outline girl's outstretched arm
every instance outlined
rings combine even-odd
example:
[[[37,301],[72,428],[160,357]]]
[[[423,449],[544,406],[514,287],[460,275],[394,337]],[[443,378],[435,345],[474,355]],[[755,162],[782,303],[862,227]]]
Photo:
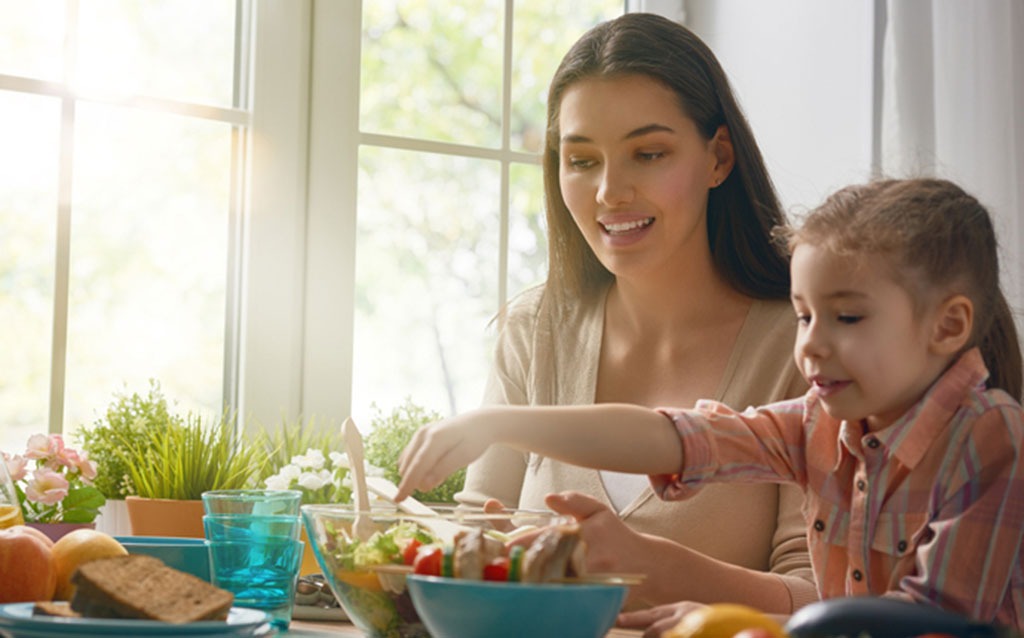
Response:
[[[399,469],[402,476],[397,497],[400,501],[416,489],[427,490],[436,486],[452,473],[479,457],[491,444],[501,443],[517,449],[533,452],[565,462],[588,467],[641,474],[672,474],[682,467],[682,445],[671,421],[656,410],[629,404],[599,404],[583,406],[497,406],[478,409],[424,427],[417,431],[399,458]]]

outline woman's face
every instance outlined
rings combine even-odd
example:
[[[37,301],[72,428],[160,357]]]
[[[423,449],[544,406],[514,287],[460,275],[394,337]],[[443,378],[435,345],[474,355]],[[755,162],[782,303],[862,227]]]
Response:
[[[581,232],[601,263],[619,278],[669,271],[692,263],[695,258],[710,259],[705,214],[709,189],[725,178],[731,165],[731,145],[728,168],[719,159],[719,152],[729,141],[724,128],[711,140],[703,139],[693,121],[681,111],[676,94],[659,82],[641,74],[611,78],[587,78],[572,85],[564,92],[560,106],[559,178],[563,198]]]

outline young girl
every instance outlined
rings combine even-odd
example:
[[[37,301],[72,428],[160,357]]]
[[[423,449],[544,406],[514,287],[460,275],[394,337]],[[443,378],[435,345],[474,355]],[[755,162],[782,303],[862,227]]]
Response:
[[[989,213],[972,197],[947,180],[879,181],[840,190],[809,216],[801,229],[784,233],[791,253],[792,301],[799,327],[793,357],[811,388],[803,398],[737,412],[720,403],[699,401],[694,409],[649,409],[624,403],[568,407],[490,407],[442,421],[418,432],[402,456],[400,498],[415,488],[429,488],[497,442],[586,466],[649,474],[657,493],[664,499],[688,498],[704,483],[722,481],[791,482],[804,487],[808,542],[820,596],[883,595],[938,605],[980,620],[1024,628],[1024,570],[1020,548],[1024,527],[1024,413],[1019,403],[1022,387],[1021,354],[1010,310],[999,286],[997,248]]]

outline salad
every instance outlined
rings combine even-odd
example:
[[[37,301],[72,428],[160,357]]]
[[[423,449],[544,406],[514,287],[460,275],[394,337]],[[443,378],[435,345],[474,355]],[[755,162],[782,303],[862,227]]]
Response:
[[[338,529],[328,520],[324,525],[327,541],[324,545],[326,562],[330,565],[337,595],[351,619],[361,630],[371,636],[385,638],[425,638],[430,635],[420,621],[405,586],[405,574],[380,571],[381,566],[411,566],[420,547],[439,545],[439,540],[430,532],[411,521],[400,521],[362,541],[351,536],[347,529]]]
[[[504,582],[548,582],[582,574],[584,545],[577,524],[560,524],[539,529],[532,526],[522,526],[509,532],[470,527],[456,535],[453,542],[445,543],[428,529],[409,519],[398,520],[364,540],[355,537],[351,519],[332,519],[325,517],[318,521],[319,547],[335,593],[352,622],[368,636],[386,638],[417,638],[430,636],[416,612],[406,586],[406,574],[413,573],[436,576]]]

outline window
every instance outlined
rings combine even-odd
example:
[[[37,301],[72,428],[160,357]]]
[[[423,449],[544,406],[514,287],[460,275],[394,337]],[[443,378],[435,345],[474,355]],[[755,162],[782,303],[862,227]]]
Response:
[[[545,278],[546,251],[539,158],[544,144],[547,85],[561,56],[585,30],[624,11],[622,0],[553,3],[543,0],[443,3],[402,1],[364,3],[362,23],[354,337],[352,412],[365,422],[373,404],[386,409],[407,399],[446,415],[477,406],[482,396],[493,335],[487,325],[506,298]]]
[[[246,52],[237,42],[247,28],[247,3],[233,0],[51,0],[30,3],[0,0],[0,140],[0,169],[6,177],[0,183],[0,311],[5,327],[0,336],[6,362],[0,373],[0,448],[21,449],[31,432],[72,430],[92,422],[106,407],[115,392],[127,387],[145,392],[150,379],[157,379],[182,409],[218,412],[231,392],[231,374],[225,375],[225,353],[236,335],[232,325],[234,233],[239,219],[245,112],[243,86]]]
[[[246,423],[354,413],[365,425],[375,405],[385,410],[409,398],[442,414],[471,407],[480,400],[490,349],[489,321],[508,297],[543,278],[545,257],[539,158],[543,138],[547,84],[560,56],[585,29],[624,10],[624,0],[433,2],[425,0],[319,3],[273,0],[0,0],[0,168],[8,178],[0,184],[0,308],[5,365],[0,374],[0,448],[19,449],[31,432],[73,430],[94,421],[121,390],[145,392],[154,378],[179,409],[218,413],[225,405],[240,409]]]

